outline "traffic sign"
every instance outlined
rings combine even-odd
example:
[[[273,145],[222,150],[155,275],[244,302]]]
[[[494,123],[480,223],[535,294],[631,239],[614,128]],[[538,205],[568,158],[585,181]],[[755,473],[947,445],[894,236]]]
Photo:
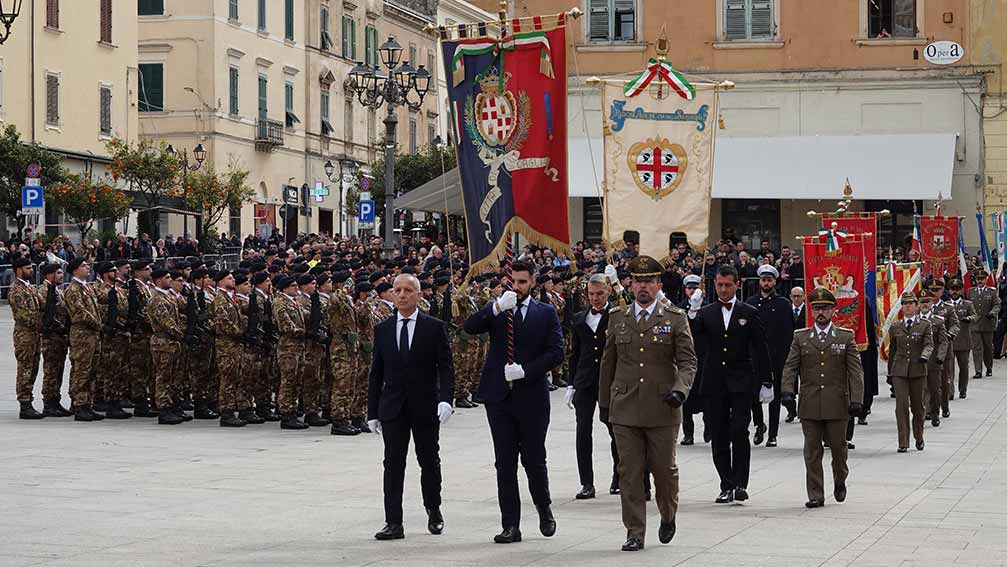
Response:
[[[363,192],[369,192],[370,181],[370,177],[365,176],[361,178],[360,183],[361,188]]]
[[[32,178],[36,178],[40,177],[41,167],[38,163],[33,162],[28,165],[26,169],[26,173],[27,177]]]
[[[40,210],[44,207],[44,187],[26,186],[22,188],[21,199],[21,210],[37,209]]]
[[[373,225],[375,218],[374,202],[372,201],[365,200],[359,202],[359,215],[358,220],[361,225]]]
[[[291,204],[295,205],[299,203],[298,188],[295,186],[286,185],[284,188],[284,203]]]
[[[30,187],[41,187],[41,182],[40,178],[34,177],[26,177],[25,180],[25,186]]]

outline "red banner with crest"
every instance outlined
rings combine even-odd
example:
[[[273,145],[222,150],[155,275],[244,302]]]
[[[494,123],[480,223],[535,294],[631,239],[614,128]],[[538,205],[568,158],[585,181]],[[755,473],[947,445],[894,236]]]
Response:
[[[832,321],[835,325],[854,330],[858,349],[865,350],[868,345],[866,321],[865,317],[867,297],[865,293],[865,244],[863,235],[856,234],[838,235],[839,248],[835,250],[827,250],[826,236],[803,237],[803,247],[805,262],[805,280],[808,284],[808,292],[817,287],[824,287],[833,293],[837,300],[836,311]],[[814,326],[814,316],[811,309],[807,309],[807,326]]]
[[[958,238],[959,222],[957,217],[931,216],[920,216],[921,250],[921,259],[924,265],[924,274],[928,275],[932,274],[942,276],[946,274],[958,274]]]

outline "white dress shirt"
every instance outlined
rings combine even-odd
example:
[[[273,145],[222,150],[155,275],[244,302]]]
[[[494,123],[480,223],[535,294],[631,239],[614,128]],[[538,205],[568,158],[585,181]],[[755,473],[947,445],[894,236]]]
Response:
[[[733,309],[736,305],[737,301],[736,297],[730,301],[731,309],[726,309],[721,303],[721,308],[724,325],[726,330],[729,326],[729,322],[730,322]],[[719,304],[719,298],[718,301]]]
[[[406,317],[401,312],[397,312],[396,329],[395,341],[397,346],[399,346],[399,338],[401,335],[402,325],[405,325],[404,321],[408,320],[409,324],[407,327],[408,342],[410,350],[413,341],[413,337],[415,333],[415,329],[417,321],[417,310],[414,310],[411,314]]]
[[[634,303],[634,315],[638,322],[641,316],[642,310],[647,312],[648,321],[652,317],[654,309],[655,309],[658,301],[653,301],[648,307],[644,308],[638,303]]]
[[[833,324],[830,320],[827,326],[823,328],[819,327],[816,322],[815,327],[816,338],[819,338],[823,332],[827,335],[829,335]]]
[[[585,322],[589,327],[593,333],[597,332],[597,329],[603,316],[603,313],[599,314],[593,314],[593,308],[589,308],[589,310],[585,318]],[[601,309],[602,312],[607,311],[609,305],[605,304],[607,305]]]

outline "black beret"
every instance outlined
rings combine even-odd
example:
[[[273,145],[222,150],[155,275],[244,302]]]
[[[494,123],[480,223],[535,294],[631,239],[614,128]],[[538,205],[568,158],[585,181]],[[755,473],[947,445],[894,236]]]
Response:
[[[320,264],[319,264],[309,270],[308,273],[312,275],[317,275],[321,274],[325,271],[325,267]]]
[[[115,269],[114,263],[107,261],[98,262],[95,266],[95,270],[96,274],[100,276]]]
[[[213,281],[217,281],[216,277],[220,270],[218,270],[214,268],[208,268],[207,270],[206,268],[207,276]]]
[[[291,273],[298,274],[306,274],[311,268],[305,263],[297,263],[290,268]]]
[[[418,279],[423,280],[432,278],[432,274],[429,272],[423,271],[425,272],[421,272],[418,276]]]
[[[551,279],[549,276],[542,275],[538,276],[537,276],[535,281],[537,285],[541,285],[547,282],[551,281]]]
[[[424,290],[432,289],[433,286],[428,282],[421,282],[421,291],[426,291]]]
[[[114,262],[115,269],[116,268],[120,268],[129,264],[129,261],[125,259],[119,259]]]
[[[40,268],[40,272],[43,277],[54,273],[60,269],[60,265],[56,263],[50,264],[45,264]],[[15,267],[17,263],[15,260]]]
[[[554,276],[550,279],[552,279],[553,284],[559,284],[564,282],[563,278],[558,276]]]
[[[251,263],[246,260],[242,260],[244,261],[239,262],[238,267],[241,268],[247,269],[250,267]]]
[[[70,273],[76,270],[83,264],[86,263],[86,259],[82,257],[78,257],[67,264],[67,269]]]
[[[234,277],[236,285],[240,285],[245,283],[248,282],[248,276],[245,274],[241,273],[237,273]]]
[[[253,274],[251,280],[253,285],[259,285],[264,282],[268,279],[268,273],[260,271]]]
[[[188,263],[188,265],[182,268],[186,267],[193,270],[197,269],[201,266],[204,266],[205,264],[206,263],[201,260],[193,260],[192,262]]]
[[[327,274],[322,274],[316,277],[316,285],[321,286],[328,282],[329,282],[330,278]]]
[[[169,275],[169,271],[163,268],[159,268],[152,271],[151,277],[155,280],[163,278]]]
[[[447,285],[451,282],[450,276],[441,276],[434,279],[434,286],[440,286]]]
[[[393,285],[387,282],[382,282],[375,287],[375,291],[380,294],[392,289]]]
[[[307,274],[303,274],[297,278],[297,284],[301,286],[310,284],[315,282],[315,277]]]
[[[350,273],[347,271],[338,271],[333,274],[332,279],[335,283],[343,283],[350,278]]]
[[[374,289],[374,286],[368,282],[363,282],[356,285],[355,289],[356,293],[368,293]]]
[[[249,269],[250,273],[255,273],[263,271],[267,269],[266,264],[261,262],[255,262],[250,264]]]
[[[133,271],[142,271],[148,268],[151,262],[151,259],[140,259],[133,262],[131,266]]]
[[[274,283],[277,289],[283,291],[296,284],[294,278],[287,276],[278,277]]]
[[[209,276],[209,271],[204,268],[199,268],[193,270],[190,275],[192,281],[193,280],[199,279]]]
[[[21,257],[14,260],[12,264],[13,268],[15,269],[31,265],[31,260],[27,257]]]
[[[368,281],[373,284],[373,283],[382,278],[385,274],[381,271],[375,271],[370,274],[368,278]]]
[[[184,277],[184,275],[178,270],[171,270],[169,273],[170,278],[174,280],[179,279]]]
[[[227,270],[218,270],[212,277],[213,281],[218,282],[224,279],[232,273]]]

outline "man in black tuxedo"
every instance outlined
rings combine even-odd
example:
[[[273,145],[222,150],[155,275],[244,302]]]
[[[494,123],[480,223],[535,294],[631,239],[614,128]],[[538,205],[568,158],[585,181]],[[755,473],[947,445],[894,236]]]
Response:
[[[574,315],[572,327],[572,351],[569,364],[571,384],[567,389],[565,399],[568,406],[575,410],[576,422],[576,453],[581,489],[574,497],[579,500],[595,498],[596,493],[594,483],[593,458],[593,418],[598,399],[600,361],[605,348],[609,306],[608,299],[611,289],[605,274],[594,274],[589,280],[587,289],[590,308]],[[612,427],[604,413],[601,419],[608,429],[614,466],[612,488],[618,492],[619,484],[617,469],[619,460]]]
[[[705,421],[712,429],[712,451],[714,463],[720,477],[721,491],[715,502],[722,503],[747,500],[751,449],[749,441],[749,427],[752,403],[762,393],[772,394],[771,366],[765,330],[757,309],[737,299],[738,273],[732,266],[725,265],[718,268],[715,278],[715,287],[718,301],[699,309],[690,309],[689,316],[695,323],[692,330],[697,347],[705,349],[706,355],[702,368],[703,376],[702,391]]]
[[[374,536],[378,541],[404,538],[402,500],[406,460],[410,435],[414,438],[415,451],[421,470],[421,485],[423,501],[428,515],[428,530],[435,535],[442,533],[444,522],[440,509],[441,474],[439,452],[439,428],[452,414],[454,371],[447,331],[444,323],[419,311],[417,307],[421,287],[418,279],[409,273],[395,277],[393,292],[397,309],[395,315],[379,323],[374,329],[374,347],[368,387],[368,425],[373,432],[384,435],[384,502],[386,526]]]
[[[563,361],[563,337],[557,312],[552,306],[532,300],[530,294],[533,284],[534,266],[520,261],[512,264],[513,291],[508,291],[469,318],[464,325],[464,332],[474,335],[490,332],[490,346],[481,376],[479,395],[484,400],[494,445],[499,501],[503,531],[494,538],[495,543],[521,542],[520,519],[520,500],[517,477],[517,468],[519,456],[528,477],[529,490],[539,514],[541,534],[549,538],[555,533],[556,523],[552,513],[546,462],[545,440],[550,416],[549,383],[546,374]],[[508,355],[508,310],[513,313],[513,352]]]

